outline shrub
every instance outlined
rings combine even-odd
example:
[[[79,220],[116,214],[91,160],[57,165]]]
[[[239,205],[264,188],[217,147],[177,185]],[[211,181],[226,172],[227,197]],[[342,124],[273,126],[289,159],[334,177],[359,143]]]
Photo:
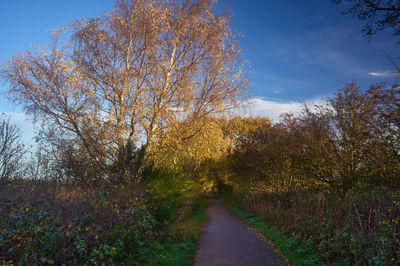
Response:
[[[144,177],[147,182],[147,190],[150,194],[153,200],[152,205],[154,209],[154,213],[156,213],[157,219],[164,223],[170,223],[177,219],[177,213],[182,214],[182,212],[178,212],[179,209],[184,207],[189,208],[192,204],[194,199],[196,199],[196,185],[192,177],[192,173],[184,168],[183,166],[167,166],[166,165],[159,167],[149,167],[145,170]]]
[[[94,188],[80,188],[45,182],[21,181],[2,188],[0,199],[0,261],[5,262],[29,264],[35,263],[48,264],[83,264],[87,263],[124,264],[140,263],[148,260],[150,254],[148,241],[152,239],[156,222],[152,215],[146,202],[139,192],[126,187],[105,185]]]
[[[249,211],[262,217],[276,225],[288,235],[300,239],[305,246],[314,249],[316,256],[325,264],[357,265],[376,264],[395,265],[400,263],[400,193],[386,190],[366,191],[330,192],[320,192],[304,190],[289,193],[248,195],[245,204]]]

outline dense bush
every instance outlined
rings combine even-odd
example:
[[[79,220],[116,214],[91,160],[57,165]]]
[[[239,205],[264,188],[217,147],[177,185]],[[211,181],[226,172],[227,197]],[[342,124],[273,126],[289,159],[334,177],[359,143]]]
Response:
[[[380,86],[373,86],[366,92],[357,87],[355,83],[350,83],[327,101],[325,105],[310,107],[306,106],[298,116],[287,114],[280,123],[273,125],[268,124],[262,125],[242,138],[229,157],[231,161],[231,180],[242,185],[236,187],[235,194],[241,196],[248,210],[270,221],[290,236],[301,240],[304,247],[310,249],[315,256],[314,260],[324,264],[393,265],[400,263],[400,180],[399,174],[400,164],[399,120],[400,92],[399,87],[387,88]]]
[[[107,185],[95,187],[79,188],[47,182],[39,182],[20,181],[1,187],[0,198],[0,263],[14,263],[31,264],[35,263],[52,264],[89,264],[93,263],[120,264],[136,264],[148,260],[150,255],[150,242],[155,235],[157,223],[150,211],[148,206],[138,190],[133,191],[128,187]]]
[[[185,209],[190,209],[198,198],[198,186],[194,181],[192,172],[188,169],[185,169],[184,165],[177,164],[179,165],[165,165],[158,167],[150,166],[146,168],[143,178],[146,180],[146,191],[151,195],[152,201],[152,207],[156,213],[157,219],[167,224],[172,222],[178,218],[177,215],[185,215]]]
[[[299,116],[286,115],[281,123],[272,126],[268,124],[261,126],[246,137],[234,151],[231,157],[234,173],[246,183],[263,183],[267,185],[270,191],[280,192],[305,188],[325,187],[331,189],[347,190],[357,188],[370,189],[388,187],[395,189],[400,189],[399,171],[400,167],[400,148],[399,135],[400,121],[398,116],[400,104],[399,88],[386,89],[381,86],[373,87],[367,91],[362,91],[354,82],[342,89],[323,106],[305,107]]]
[[[162,265],[172,263],[182,265],[190,265],[195,252],[202,228],[205,222],[204,205],[198,193],[198,187],[194,181],[190,168],[177,164],[175,166],[147,167],[143,175],[143,182],[135,184],[100,182],[90,185],[54,180],[26,180],[16,179],[0,187],[0,264],[7,264],[102,264],[143,265],[157,264]]]
[[[289,236],[300,239],[305,249],[309,249],[314,256],[314,260],[324,264],[349,265],[398,265],[400,261],[400,193],[387,191],[349,191],[345,193],[331,192],[315,192],[305,190],[287,193],[249,195],[244,202],[248,210],[258,216],[263,217],[277,226]]]

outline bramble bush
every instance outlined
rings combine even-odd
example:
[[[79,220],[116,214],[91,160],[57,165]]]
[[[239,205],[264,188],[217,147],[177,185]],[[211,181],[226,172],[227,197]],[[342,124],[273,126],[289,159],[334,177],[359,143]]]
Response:
[[[5,264],[30,264],[34,263],[49,264],[138,264],[148,261],[151,255],[151,248],[150,243],[155,236],[157,223],[147,203],[139,191],[121,185],[115,186],[105,184],[97,187],[79,188],[52,182],[25,181],[15,181],[0,188],[0,263]]]

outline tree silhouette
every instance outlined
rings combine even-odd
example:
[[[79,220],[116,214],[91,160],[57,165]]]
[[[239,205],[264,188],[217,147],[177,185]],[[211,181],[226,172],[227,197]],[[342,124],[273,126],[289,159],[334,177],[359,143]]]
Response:
[[[343,13],[352,15],[353,17],[366,22],[362,30],[367,37],[370,37],[376,33],[386,28],[391,28],[394,35],[400,35],[400,1],[396,0],[332,0],[330,1],[336,4],[350,3],[351,7],[347,8]]]

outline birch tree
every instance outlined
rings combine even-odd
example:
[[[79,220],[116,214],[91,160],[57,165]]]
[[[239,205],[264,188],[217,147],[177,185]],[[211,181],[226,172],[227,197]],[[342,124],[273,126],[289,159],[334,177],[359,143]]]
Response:
[[[31,51],[16,53],[1,70],[1,76],[8,84],[11,98],[24,106],[27,113],[34,115],[45,124],[56,125],[61,135],[77,139],[77,145],[86,151],[95,164],[105,170],[114,162],[117,153],[123,150],[123,157],[128,157],[128,143],[143,144],[147,153],[152,152],[168,130],[181,124],[201,126],[203,118],[217,115],[237,105],[246,88],[246,77],[242,74],[240,52],[236,35],[230,29],[229,11],[217,14],[212,10],[216,1],[206,0],[169,0],[165,1],[149,0],[118,0],[108,14],[97,18],[76,20],[65,28],[53,30],[50,44],[36,47]]]

